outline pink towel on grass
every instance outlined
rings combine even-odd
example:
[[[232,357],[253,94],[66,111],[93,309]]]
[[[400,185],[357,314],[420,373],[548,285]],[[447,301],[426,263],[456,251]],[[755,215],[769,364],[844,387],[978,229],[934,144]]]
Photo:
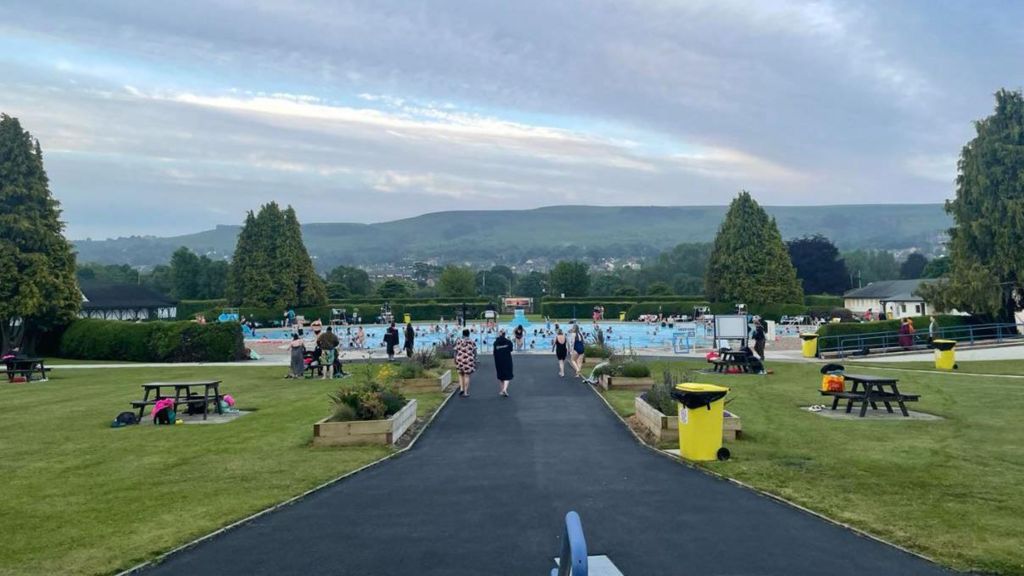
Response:
[[[162,410],[166,408],[173,410],[175,405],[175,400],[172,398],[162,398],[157,400],[153,408],[152,413],[153,418],[155,419],[157,414]]]

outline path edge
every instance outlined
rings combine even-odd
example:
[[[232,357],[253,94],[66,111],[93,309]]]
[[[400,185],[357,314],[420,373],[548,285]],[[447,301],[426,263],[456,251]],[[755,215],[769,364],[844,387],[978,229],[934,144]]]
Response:
[[[830,517],[780,496],[753,486],[744,482],[695,464],[680,457],[674,456],[648,444],[626,421],[594,386],[585,384],[604,404],[611,413],[629,432],[638,443],[653,453],[696,471],[733,484],[766,498],[770,499],[849,531],[861,537],[889,546],[909,555],[919,558],[953,574],[969,574],[944,565],[930,557],[889,541],[866,531]]]
[[[194,539],[172,549],[152,559],[115,573],[115,576],[132,576],[147,568],[160,564],[172,556],[193,547],[233,530],[261,517],[293,504],[313,494],[389,460],[397,457],[412,449],[457,391],[456,387],[448,395],[419,430],[407,446],[385,456],[346,473],[328,480],[293,497],[263,509],[211,532]]]

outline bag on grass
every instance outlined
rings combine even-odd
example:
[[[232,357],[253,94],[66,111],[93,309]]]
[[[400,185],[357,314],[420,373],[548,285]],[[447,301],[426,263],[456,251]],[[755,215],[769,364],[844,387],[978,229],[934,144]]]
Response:
[[[115,418],[110,426],[116,428],[137,424],[138,422],[137,418],[134,412],[125,411],[118,414],[116,418]]]

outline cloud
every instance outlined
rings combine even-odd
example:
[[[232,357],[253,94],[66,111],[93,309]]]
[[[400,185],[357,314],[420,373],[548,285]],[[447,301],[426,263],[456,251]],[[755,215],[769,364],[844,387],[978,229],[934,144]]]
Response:
[[[956,153],[971,135],[970,121],[990,113],[992,97],[1023,44],[1015,30],[1024,6],[944,5],[925,2],[859,4],[845,1],[635,0],[628,2],[435,2],[426,7],[395,0],[214,0],[154,4],[141,11],[115,0],[82,3],[12,0],[0,12],[0,109],[17,116],[43,143],[54,190],[64,203],[70,234],[99,236],[154,231],[185,232],[212,225],[270,199],[295,204],[302,219],[377,221],[448,208],[491,208],[580,202],[604,204],[724,204],[742,187],[767,204],[940,201],[951,194]],[[187,201],[193,204],[166,212],[149,215],[148,209]]]

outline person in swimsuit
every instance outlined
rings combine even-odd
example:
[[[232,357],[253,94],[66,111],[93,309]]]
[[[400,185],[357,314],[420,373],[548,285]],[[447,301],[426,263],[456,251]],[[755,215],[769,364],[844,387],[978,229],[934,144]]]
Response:
[[[556,335],[553,341],[553,348],[555,352],[558,363],[560,377],[564,377],[564,363],[567,357],[568,348],[567,344],[567,340],[561,329],[556,329]]]

